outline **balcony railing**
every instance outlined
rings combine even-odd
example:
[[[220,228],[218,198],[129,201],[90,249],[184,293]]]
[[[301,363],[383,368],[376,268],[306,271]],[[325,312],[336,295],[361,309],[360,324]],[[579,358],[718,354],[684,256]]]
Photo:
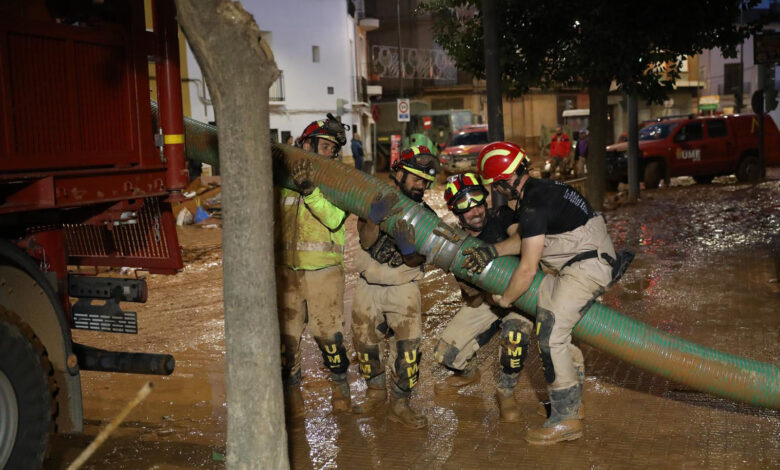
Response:
[[[274,102],[278,102],[285,101],[284,82],[284,78],[283,71],[280,71],[279,77],[277,79],[269,88],[269,101]]]

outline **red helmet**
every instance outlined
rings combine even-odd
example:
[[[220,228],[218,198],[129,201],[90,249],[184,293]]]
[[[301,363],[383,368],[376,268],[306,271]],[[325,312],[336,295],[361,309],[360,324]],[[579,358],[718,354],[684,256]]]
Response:
[[[486,197],[488,193],[487,189],[481,184],[477,175],[473,173],[470,172],[462,174],[454,175],[448,178],[444,193],[444,198],[449,210],[458,215],[466,212],[476,206],[488,203]]]
[[[345,145],[347,141],[346,136],[346,131],[350,127],[340,122],[330,114],[328,114],[328,119],[315,121],[311,123],[306,127],[301,135],[296,141],[296,145],[301,147],[306,139],[317,139],[322,138],[330,141],[336,144],[337,148],[334,154],[337,154],[341,147]],[[316,149],[316,140],[315,147]]]
[[[392,165],[391,170],[395,171],[399,169],[402,169],[423,179],[431,183],[435,181],[436,171],[436,160],[429,148],[421,145],[410,147],[402,151],[399,159]]]
[[[509,179],[514,174],[521,174],[529,168],[530,164],[530,160],[522,148],[516,145],[508,142],[499,141],[491,143],[484,147],[479,155],[478,162],[478,168],[483,184],[488,185],[496,181]]]

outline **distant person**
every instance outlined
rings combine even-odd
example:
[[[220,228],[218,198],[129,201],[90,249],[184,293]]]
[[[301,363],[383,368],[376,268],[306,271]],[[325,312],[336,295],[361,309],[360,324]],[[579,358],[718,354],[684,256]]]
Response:
[[[292,135],[289,135],[286,140],[285,143],[285,144],[290,145],[294,145],[294,139]]]
[[[560,171],[561,177],[565,176],[566,160],[569,156],[571,148],[570,138],[563,132],[561,126],[556,126],[555,133],[551,139],[549,146],[550,158],[550,177],[554,178],[557,171]]]
[[[362,170],[363,159],[364,157],[364,153],[362,141],[360,135],[355,131],[351,143],[352,154],[354,159],[355,168],[358,170]]]
[[[583,177],[585,173],[585,167],[588,155],[588,131],[583,129],[579,133],[579,137],[575,151],[574,159],[575,163],[575,177]]]

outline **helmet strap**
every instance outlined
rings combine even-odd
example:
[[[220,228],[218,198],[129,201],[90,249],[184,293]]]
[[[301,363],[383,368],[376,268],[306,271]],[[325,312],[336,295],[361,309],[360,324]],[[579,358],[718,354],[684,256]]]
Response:
[[[403,194],[416,202],[422,202],[422,198],[418,198],[408,193],[405,186],[406,181],[409,173],[402,167],[396,170],[396,174],[392,179],[398,187]],[[400,181],[396,180],[397,172],[401,171],[403,175]]]

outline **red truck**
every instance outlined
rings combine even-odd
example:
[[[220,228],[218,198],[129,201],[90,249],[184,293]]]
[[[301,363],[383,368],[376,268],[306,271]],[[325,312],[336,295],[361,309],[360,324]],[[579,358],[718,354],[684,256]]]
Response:
[[[661,180],[668,182],[671,177],[682,176],[691,176],[699,183],[710,183],[715,176],[733,174],[741,181],[754,181],[760,177],[758,146],[759,116],[752,114],[741,114],[707,117],[696,117],[661,120],[642,127],[639,132],[640,175],[647,189],[657,188]],[[621,182],[627,182],[627,142],[622,142],[607,147],[607,183],[613,190]],[[780,165],[780,134],[771,116],[764,116],[766,166]]]
[[[170,375],[175,364],[171,355],[108,351],[73,342],[72,328],[133,334],[138,332],[137,314],[124,310],[122,302],[145,302],[148,293],[144,279],[83,275],[100,267],[135,267],[154,273],[175,274],[183,265],[171,206],[189,182],[185,162],[178,33],[173,0],[117,0],[109,2],[0,2],[0,286],[0,469],[40,468],[52,433],[79,433],[83,427],[81,372],[85,370]],[[156,80],[159,122],[152,120],[151,78]],[[149,77],[150,61],[156,65],[155,77]]]

